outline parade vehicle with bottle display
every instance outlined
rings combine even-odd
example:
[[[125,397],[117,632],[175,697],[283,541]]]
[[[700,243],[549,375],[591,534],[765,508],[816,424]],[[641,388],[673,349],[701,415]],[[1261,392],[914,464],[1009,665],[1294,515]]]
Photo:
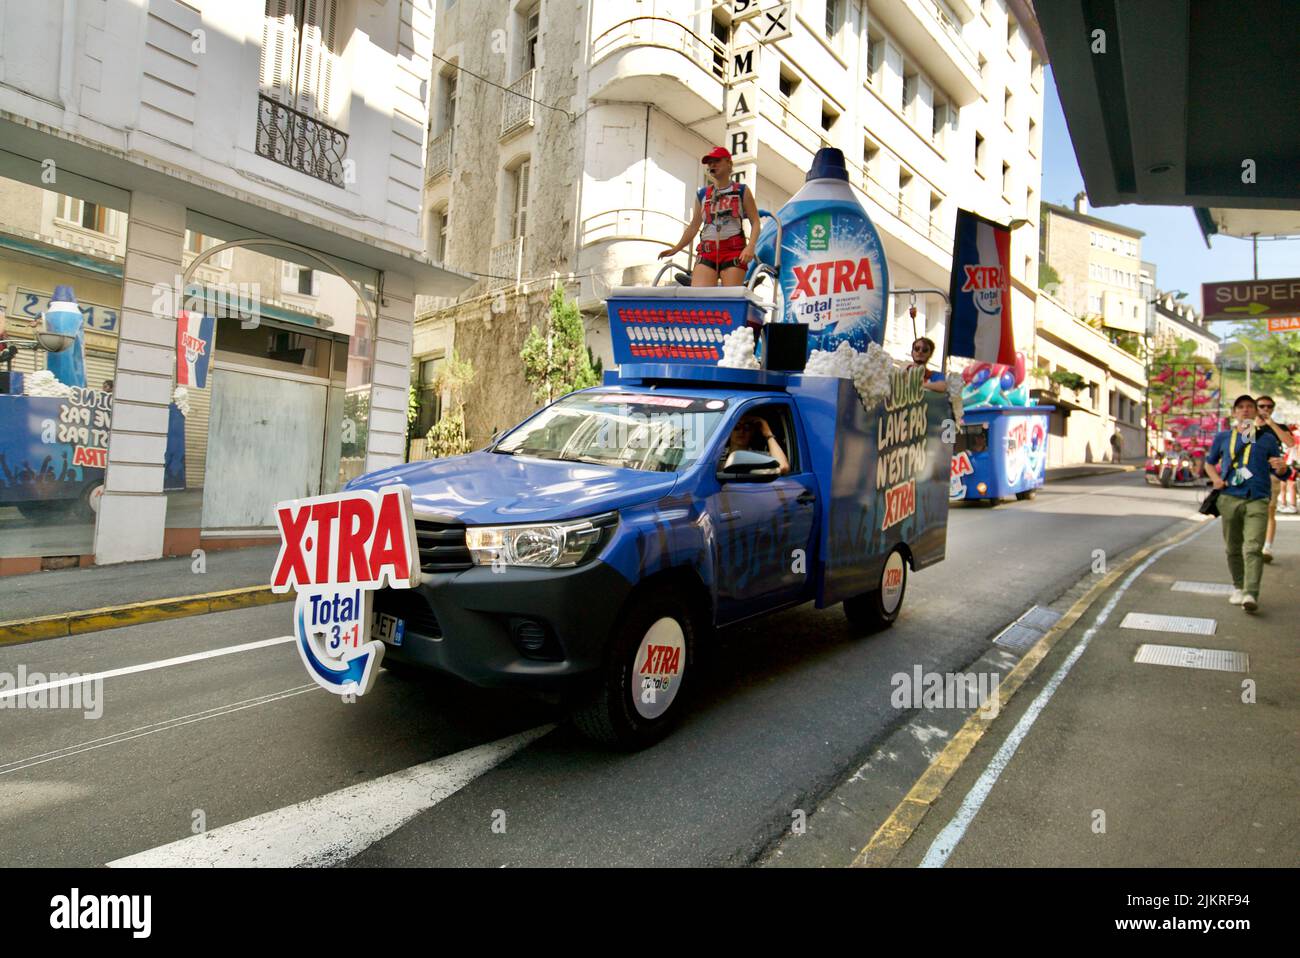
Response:
[[[755,359],[749,326],[760,324],[767,305],[749,288],[690,289],[672,285],[615,288],[607,302],[617,371],[606,372],[604,384],[565,395],[469,455],[397,466],[359,477],[339,496],[368,496],[367,500],[317,506],[330,521],[346,516],[332,534],[322,525],[314,538],[354,554],[358,577],[381,583],[372,596],[344,587],[345,609],[322,600],[300,605],[299,649],[318,682],[364,691],[378,661],[396,673],[447,672],[477,685],[557,693],[571,705],[575,726],[596,740],[636,748],[659,738],[683,710],[700,647],[717,629],[809,602],[821,609],[841,603],[851,627],[864,633],[892,625],[902,610],[909,575],[945,557],[950,449],[940,435],[951,413],[946,396],[922,388],[924,369],[879,367],[868,391],[852,379],[807,373],[809,326],[777,322],[763,327],[764,364]],[[884,323],[849,293],[847,306],[827,295],[823,332],[871,318],[874,343]],[[311,538],[312,506],[304,501],[283,505],[281,523],[287,541]],[[372,536],[351,515],[380,516],[389,505],[390,531]],[[718,363],[733,351],[736,334],[750,342],[747,369]],[[851,271],[880,280],[882,258],[861,256]],[[783,279],[785,266],[818,272],[817,262],[795,256],[768,267]],[[283,591],[293,582],[283,548],[274,585]],[[403,527],[410,524],[412,569],[401,560]],[[313,564],[303,552],[298,579],[311,579]],[[368,656],[362,663],[325,661],[351,654]],[[386,550],[380,558],[366,551],[381,539]],[[834,219],[818,220],[832,240]],[[344,631],[328,628],[342,614]]]

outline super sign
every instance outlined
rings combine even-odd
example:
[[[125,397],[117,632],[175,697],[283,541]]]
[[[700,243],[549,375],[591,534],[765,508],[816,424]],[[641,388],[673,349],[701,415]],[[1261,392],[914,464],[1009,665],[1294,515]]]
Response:
[[[365,694],[372,685],[385,648],[382,643],[369,641],[372,591],[381,588],[411,588],[419,584],[420,570],[409,486],[393,486],[379,493],[361,490],[279,503],[275,509],[282,542],[272,575],[272,592],[297,591],[294,618],[298,650],[309,673],[320,686],[337,694]]]

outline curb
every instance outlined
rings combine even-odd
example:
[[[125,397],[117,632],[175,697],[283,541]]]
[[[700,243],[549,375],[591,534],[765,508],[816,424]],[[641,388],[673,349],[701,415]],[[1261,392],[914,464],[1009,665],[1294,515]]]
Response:
[[[886,867],[892,863],[938,799],[946,786],[996,719],[986,717],[975,710],[863,847],[849,867]],[[1154,552],[1180,543],[1203,528],[1202,522],[1195,524],[1139,551],[1111,570],[1074,603],[1061,619],[1027,652],[998,686],[998,715],[1002,714],[1007,704],[1019,689],[1033,674],[1055,645],[1089,610],[1096,601],[1119,580]]]
[[[25,620],[0,622],[0,646],[17,643],[79,634],[145,623],[283,602],[294,598],[292,593],[274,594],[268,586],[254,586],[203,594],[152,600],[85,611],[62,613]]]
[[[1085,465],[1075,466],[1060,466],[1047,470],[1046,479],[1050,480],[1054,479],[1059,480],[1079,478],[1100,475],[1118,474],[1137,471],[1138,466],[1130,464],[1121,466],[1108,465],[1104,468],[1089,467]]]

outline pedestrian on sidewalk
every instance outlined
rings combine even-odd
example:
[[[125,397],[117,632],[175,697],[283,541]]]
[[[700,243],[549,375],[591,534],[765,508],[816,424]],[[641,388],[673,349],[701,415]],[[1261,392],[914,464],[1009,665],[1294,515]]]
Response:
[[[1123,439],[1118,427],[1116,427],[1110,438],[1110,443],[1112,450],[1112,461],[1118,463],[1122,461],[1123,447]]]
[[[1295,440],[1287,429],[1272,419],[1275,403],[1272,397],[1264,395],[1256,398],[1258,413],[1256,427],[1272,429],[1281,444],[1284,456],[1289,452]],[[1262,554],[1263,562],[1270,562],[1274,559],[1272,549],[1276,531],[1276,517],[1279,499],[1283,486],[1283,480],[1274,475],[1271,482],[1267,529]]]
[[[1258,411],[1254,398],[1243,394],[1234,401],[1232,428],[1217,433],[1205,461],[1214,488],[1220,491],[1218,506],[1222,521],[1227,560],[1234,587],[1229,602],[1241,605],[1247,613],[1257,611],[1263,564],[1262,553],[1268,522],[1272,475],[1284,472],[1285,464],[1281,443],[1272,429],[1258,427]]]

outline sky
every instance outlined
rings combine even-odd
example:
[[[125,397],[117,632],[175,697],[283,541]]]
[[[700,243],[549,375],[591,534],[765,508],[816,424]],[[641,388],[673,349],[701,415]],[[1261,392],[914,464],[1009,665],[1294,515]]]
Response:
[[[1207,247],[1191,207],[1125,205],[1093,208],[1090,202],[1089,211],[1092,215],[1143,231],[1142,259],[1157,266],[1156,285],[1162,291],[1187,291],[1187,302],[1202,313],[1201,283],[1253,278],[1251,241],[1218,235],[1211,238],[1211,248]],[[1050,66],[1045,72],[1047,79],[1044,107],[1044,142],[1042,196],[1045,201],[1071,207],[1074,195],[1085,188],[1059,99]],[[1287,278],[1300,275],[1300,239],[1288,241],[1259,241],[1259,278]]]

